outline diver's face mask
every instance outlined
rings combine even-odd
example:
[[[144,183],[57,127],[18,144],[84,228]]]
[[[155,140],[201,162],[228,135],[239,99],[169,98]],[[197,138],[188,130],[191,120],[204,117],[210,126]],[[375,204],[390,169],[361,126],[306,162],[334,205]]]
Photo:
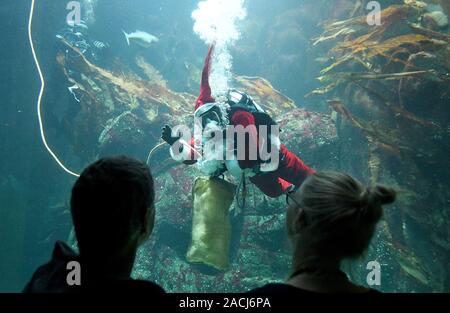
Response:
[[[227,96],[228,96],[228,100],[236,104],[246,105],[250,100],[248,96],[246,94],[236,90],[231,89],[233,90],[229,90]]]
[[[244,94],[235,90],[231,90],[229,91],[228,92],[228,97],[230,100],[231,101],[235,103],[243,103],[247,101],[247,96]]]
[[[202,106],[196,111],[194,116],[199,126],[200,124],[203,130],[207,125],[212,123],[218,126],[220,126],[224,127],[224,120],[222,112],[217,103],[209,103]]]

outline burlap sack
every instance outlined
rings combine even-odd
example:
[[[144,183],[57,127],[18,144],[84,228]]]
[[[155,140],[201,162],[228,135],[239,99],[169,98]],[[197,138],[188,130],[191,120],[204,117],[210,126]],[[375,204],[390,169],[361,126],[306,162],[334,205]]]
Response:
[[[227,181],[217,178],[212,178],[198,177],[193,187],[193,198],[194,196],[193,211],[192,237],[186,260],[193,263],[202,263],[222,271],[226,270],[229,266],[230,232],[229,210],[234,198],[235,186]]]

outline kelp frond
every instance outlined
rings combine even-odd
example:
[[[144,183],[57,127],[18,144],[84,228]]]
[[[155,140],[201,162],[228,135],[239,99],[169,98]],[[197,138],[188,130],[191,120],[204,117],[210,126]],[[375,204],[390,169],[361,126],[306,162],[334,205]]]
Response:
[[[421,46],[427,44],[427,43],[432,44],[438,46],[445,46],[446,44],[444,41],[436,40],[420,34],[406,34],[408,35],[403,35],[392,38],[389,39],[380,43],[375,43],[370,45],[366,47],[367,51],[367,58],[370,59],[377,55],[386,55],[386,53],[407,44],[413,44],[411,45],[417,44]]]
[[[256,102],[260,105],[269,113],[273,116],[278,116],[296,108],[295,102],[291,99],[287,97],[277,90],[266,80],[260,77],[238,76],[234,78],[238,88],[244,90],[253,96]]]
[[[348,121],[354,126],[364,132],[369,142],[375,145],[379,148],[389,153],[398,157],[400,156],[401,152],[396,142],[395,136],[391,135],[383,130],[377,128],[353,115],[344,105],[341,101],[337,100],[329,100],[328,103],[331,109],[339,114]]]
[[[138,60],[138,65],[146,70],[148,75],[153,75],[154,80],[151,82],[144,81],[134,76],[123,74],[117,75],[107,70],[93,64],[77,49],[63,39],[63,43],[71,50],[78,55],[77,62],[74,66],[87,77],[92,81],[94,80],[107,84],[111,86],[117,97],[128,100],[131,96],[142,101],[148,109],[155,111],[155,106],[164,106],[170,109],[172,112],[185,113],[191,112],[195,97],[193,96],[188,97],[184,94],[177,93],[170,90],[161,82],[162,78],[155,76],[155,70],[151,70],[149,66],[142,60]],[[65,65],[64,56],[60,56],[59,64]],[[82,82],[78,82],[78,85],[82,85]]]
[[[415,71],[394,73],[380,74],[368,72],[343,72],[332,74],[324,75],[317,78],[320,82],[324,84],[328,84],[327,86],[318,88],[311,92],[306,96],[324,94],[329,92],[338,86],[342,84],[354,81],[365,80],[377,80],[381,79],[386,80],[397,80],[401,79],[405,77],[412,77],[428,75],[435,75],[437,71],[433,70],[422,70],[420,71]]]

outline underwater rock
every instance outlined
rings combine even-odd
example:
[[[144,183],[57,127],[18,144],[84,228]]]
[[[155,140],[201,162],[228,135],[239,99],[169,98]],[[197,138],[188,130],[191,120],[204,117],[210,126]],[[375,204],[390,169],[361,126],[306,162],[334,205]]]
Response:
[[[300,108],[296,108],[281,116],[278,120],[281,131],[280,137],[282,142],[293,152],[301,158],[308,164],[319,169],[322,161],[326,162],[325,158],[328,159],[338,150],[337,142],[338,138],[335,124],[330,115],[322,114],[305,110]],[[325,149],[329,153],[323,154]]]
[[[140,279],[146,279],[154,281],[162,286],[168,292],[243,292],[259,286],[261,281],[280,281],[284,275],[284,273],[280,275],[280,270],[284,271],[290,259],[289,255],[275,254],[270,252],[259,246],[252,245],[241,249],[235,262],[232,262],[230,270],[225,273],[212,273],[208,274],[204,273],[204,269],[194,266],[186,262],[185,258],[169,246],[162,246],[154,250],[151,244],[147,244],[137,255],[135,267],[133,271],[132,277]]]
[[[118,116],[107,121],[105,126],[98,139],[98,155],[109,155],[120,154],[124,151],[128,151],[133,155],[142,155],[141,147],[146,146],[149,140],[150,126],[147,121],[139,117],[130,111],[126,111]]]
[[[433,30],[437,30],[445,28],[448,26],[448,18],[446,14],[441,11],[435,11],[433,12],[424,14],[423,17],[422,24],[423,22],[424,26]]]
[[[285,225],[285,213],[277,214],[262,216],[254,215],[246,216],[244,224],[244,230],[242,236],[242,241],[250,242],[261,245],[273,247],[276,250],[280,250],[287,247],[281,243],[287,242],[287,239]]]
[[[168,172],[155,178],[156,192],[155,206],[162,209],[157,210],[157,220],[161,223],[167,223],[171,225],[179,231],[190,235],[191,231],[192,217],[192,189],[196,174],[198,174],[194,167],[188,167],[184,165],[178,165],[168,170]],[[175,197],[172,195],[178,195]]]
[[[279,244],[275,243],[274,245],[268,244],[259,244],[247,241],[243,241],[240,245],[238,255],[234,263],[239,265],[241,271],[248,274],[245,276],[250,280],[253,276],[260,277],[264,277],[273,281],[282,281],[284,277],[286,277],[290,269],[291,261],[292,258],[290,252],[279,252]],[[244,289],[255,288],[252,286],[247,286],[242,282]]]

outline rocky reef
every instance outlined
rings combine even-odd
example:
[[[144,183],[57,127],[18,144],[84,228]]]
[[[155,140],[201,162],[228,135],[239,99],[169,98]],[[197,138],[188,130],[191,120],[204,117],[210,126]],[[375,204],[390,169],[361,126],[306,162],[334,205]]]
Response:
[[[157,225],[153,236],[148,244],[140,252],[135,275],[139,277],[154,280],[163,285],[168,291],[181,292],[232,292],[249,290],[267,282],[280,281],[288,274],[290,266],[290,252],[285,230],[285,197],[276,200],[266,197],[255,187],[250,185],[246,208],[239,215],[235,216],[233,207],[230,214],[232,236],[231,240],[230,269],[224,273],[210,272],[206,269],[188,264],[186,260],[186,253],[190,242],[192,222],[192,188],[195,178],[199,173],[196,168],[183,165],[176,165],[167,171],[163,171],[156,179],[157,193]],[[336,154],[338,150],[336,129],[330,116],[311,112],[298,108],[279,116],[279,122],[282,129],[281,138],[283,142],[313,167],[323,167],[324,163],[320,164],[326,154],[329,168],[333,168],[336,162]]]
[[[81,108],[72,125],[73,141],[79,144],[76,151],[92,151],[89,155],[95,158],[103,155],[123,153],[130,154],[147,161],[155,177],[157,217],[157,224],[151,240],[141,249],[133,276],[153,280],[161,284],[167,291],[180,292],[244,291],[258,286],[265,282],[281,280],[289,272],[290,254],[284,226],[285,199],[274,200],[268,198],[252,186],[243,212],[235,215],[234,204],[230,213],[232,228],[230,262],[230,269],[224,273],[215,272],[186,262],[186,255],[190,241],[192,226],[192,187],[196,177],[200,175],[195,166],[190,167],[174,162],[169,155],[168,146],[160,143],[159,138],[161,126],[165,124],[176,125],[192,125],[192,112],[195,96],[171,91],[158,71],[141,58],[136,58],[136,64],[143,69],[146,77],[140,77],[124,67],[117,73],[103,69],[91,63],[80,53],[76,63],[71,63],[60,54],[58,60],[69,81],[80,87],[76,91],[81,104]],[[298,107],[293,101],[276,90],[267,80],[257,77],[236,76],[233,81],[236,88],[245,90],[275,118],[281,127],[281,138],[283,142],[313,167],[323,167],[325,163],[329,168],[333,168],[337,159],[337,134],[334,120],[328,115],[308,111]],[[77,79],[69,74],[69,69],[82,73]],[[86,158],[86,163],[92,161]]]
[[[315,83],[306,76],[307,86],[321,85],[309,92],[311,102],[318,105],[317,110],[304,110],[304,103],[297,103],[276,89],[265,78],[236,76],[233,83],[236,88],[245,90],[273,116],[281,127],[281,140],[308,164],[319,170],[342,170],[350,173],[368,184],[380,182],[397,187],[401,191],[398,203],[386,209],[384,219],[364,260],[350,261],[345,264],[346,271],[356,281],[365,284],[367,262],[374,260],[382,265],[382,285],[378,287],[384,291],[450,291],[449,272],[449,165],[449,105],[450,38],[442,14],[448,15],[448,1],[390,1],[381,13],[381,25],[369,26],[366,21],[365,8],[367,1],[339,0],[339,11],[325,10],[329,1],[315,1],[318,7],[324,9],[330,20],[321,24],[324,33],[316,38],[309,38],[308,48],[293,46],[291,51],[279,51],[279,56],[285,63],[285,69],[298,62],[300,52],[308,55],[308,60],[316,60],[322,68]],[[139,252],[134,277],[154,280],[170,292],[227,292],[244,291],[272,281],[279,281],[288,275],[290,264],[290,250],[284,227],[285,198],[269,199],[251,185],[245,209],[240,214],[233,204],[230,214],[232,230],[230,261],[230,269],[223,273],[187,263],[186,255],[190,241],[192,224],[192,185],[199,174],[196,168],[178,164],[171,159],[166,145],[159,143],[160,130],[163,125],[192,125],[192,112],[195,95],[172,91],[162,75],[142,57],[136,57],[134,64],[138,71],[119,63],[112,69],[106,70],[90,62],[77,50],[69,46],[81,57],[68,61],[61,53],[57,59],[69,82],[78,86],[75,92],[80,104],[78,111],[71,119],[70,134],[77,155],[84,165],[103,155],[125,153],[149,162],[156,181],[157,224],[151,239]],[[296,29],[296,17],[306,15],[302,9],[278,16],[272,30],[273,37],[288,24],[284,34],[271,41],[274,48],[282,45],[284,41],[305,41],[306,34]],[[253,56],[266,57],[256,50],[242,49]],[[319,58],[314,54],[317,50],[327,51]],[[344,15],[349,19],[335,21]]]

